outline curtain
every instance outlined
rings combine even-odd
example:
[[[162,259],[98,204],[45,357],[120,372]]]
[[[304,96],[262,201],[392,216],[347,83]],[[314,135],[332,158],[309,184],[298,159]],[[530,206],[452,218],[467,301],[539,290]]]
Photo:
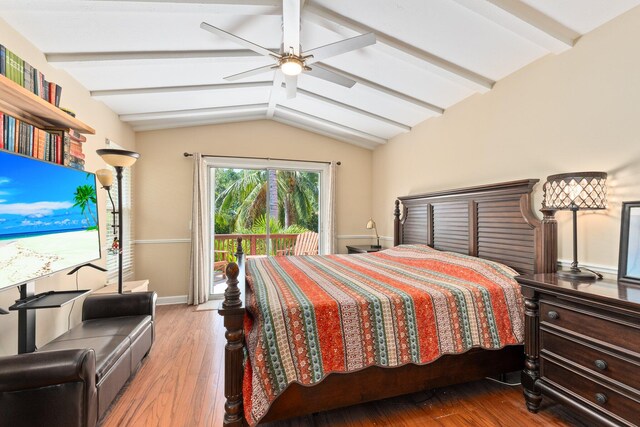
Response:
[[[336,162],[331,162],[329,167],[328,186],[329,191],[327,207],[328,209],[326,226],[328,247],[327,248],[327,253],[332,254],[336,252],[336,214],[335,216],[336,208],[335,203],[336,181],[337,166]]]
[[[188,299],[188,304],[192,305],[196,305],[204,303],[208,300],[209,290],[209,262],[210,256],[209,238],[208,203],[207,178],[206,176],[207,168],[203,161],[201,153],[193,153],[194,162],[192,208],[190,269]]]

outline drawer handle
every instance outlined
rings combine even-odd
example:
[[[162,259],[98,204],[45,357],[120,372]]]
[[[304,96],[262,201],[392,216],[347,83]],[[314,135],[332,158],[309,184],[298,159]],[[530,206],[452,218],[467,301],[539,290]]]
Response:
[[[608,365],[604,360],[599,359],[594,362],[597,369],[602,370],[603,370],[607,369]]]
[[[598,404],[603,405],[607,402],[607,397],[605,394],[601,393],[596,393],[595,396],[595,398]]]
[[[551,319],[556,320],[560,318],[560,315],[555,311],[549,311],[548,313],[548,317]]]

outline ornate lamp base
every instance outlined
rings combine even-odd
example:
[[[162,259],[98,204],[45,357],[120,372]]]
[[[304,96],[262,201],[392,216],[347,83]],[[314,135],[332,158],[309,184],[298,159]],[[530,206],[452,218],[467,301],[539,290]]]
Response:
[[[590,271],[584,271],[577,268],[573,268],[570,270],[559,270],[557,273],[558,276],[566,279],[584,281],[590,281],[595,280],[599,278],[596,274]]]

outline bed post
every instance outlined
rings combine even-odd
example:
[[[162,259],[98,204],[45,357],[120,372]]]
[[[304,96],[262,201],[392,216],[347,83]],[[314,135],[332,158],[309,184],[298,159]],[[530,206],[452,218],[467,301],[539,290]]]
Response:
[[[541,231],[540,231],[543,248],[542,253],[538,258],[537,273],[555,273],[557,270],[557,221],[554,217],[556,210],[548,208],[543,205],[540,211],[544,215],[541,224]]]
[[[244,419],[242,389],[244,367],[243,366],[243,347],[244,337],[243,324],[245,309],[242,299],[245,298],[240,289],[244,289],[244,276],[240,275],[244,262],[244,254],[242,248],[242,238],[237,238],[237,263],[231,262],[226,266],[227,287],[224,293],[224,299],[219,314],[224,317],[224,325],[226,329],[225,362],[225,410],[223,426],[242,427]]]
[[[400,211],[399,205],[400,201],[397,199],[395,200],[394,219],[394,246],[398,246],[401,242],[400,241],[401,230]]]

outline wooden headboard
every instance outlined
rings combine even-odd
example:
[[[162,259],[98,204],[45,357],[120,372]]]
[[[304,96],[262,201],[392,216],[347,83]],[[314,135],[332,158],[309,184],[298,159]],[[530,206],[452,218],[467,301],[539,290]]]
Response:
[[[521,274],[532,273],[555,272],[557,268],[557,226],[553,210],[542,209],[543,219],[538,219],[531,207],[531,193],[538,180],[530,179],[401,197],[395,200],[394,245],[415,243],[426,244],[436,249],[466,254],[500,262],[513,268]]]

